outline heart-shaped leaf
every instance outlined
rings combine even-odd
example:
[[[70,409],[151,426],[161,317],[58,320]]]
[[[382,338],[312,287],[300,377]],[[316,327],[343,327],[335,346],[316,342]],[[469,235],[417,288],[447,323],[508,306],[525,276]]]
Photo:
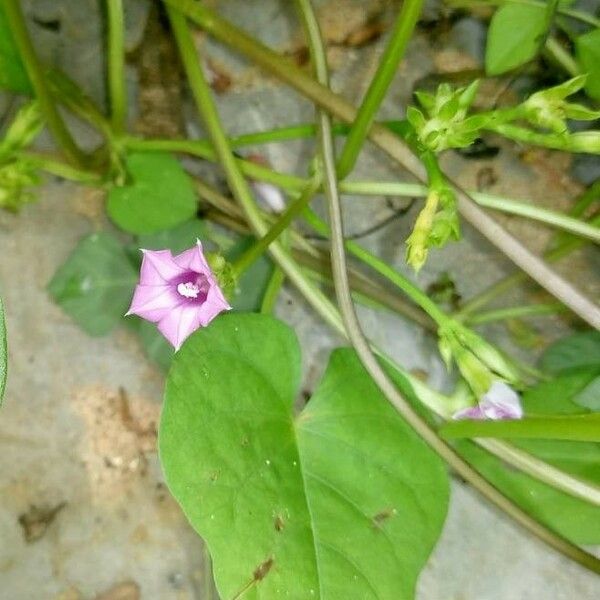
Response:
[[[120,322],[129,305],[137,278],[137,274],[123,247],[109,234],[93,234],[81,240],[67,260],[57,271],[48,286],[49,293],[62,309],[74,319],[82,329],[91,335],[104,335]]]
[[[215,578],[222,597],[318,599],[407,600],[413,595],[416,578],[440,533],[447,507],[448,483],[444,466],[385,400],[350,349],[334,351],[319,388],[299,416],[292,411],[300,383],[300,350],[292,329],[266,315],[233,313],[219,317],[208,327],[193,334],[175,356],[168,379],[159,435],[160,454],[168,485],[197,531],[205,538],[213,557]]]
[[[127,156],[126,165],[128,174],[131,179],[126,186],[112,187],[108,195],[107,210],[110,217],[122,229],[135,234],[150,234],[172,228],[192,218],[197,210],[196,198],[192,182],[177,159],[169,154],[154,152],[136,152]]]
[[[515,68],[534,58],[539,50],[541,41],[547,27],[546,10],[544,6],[511,3],[500,7],[495,13],[490,23],[488,34],[485,57],[486,72],[490,75],[498,75]]]

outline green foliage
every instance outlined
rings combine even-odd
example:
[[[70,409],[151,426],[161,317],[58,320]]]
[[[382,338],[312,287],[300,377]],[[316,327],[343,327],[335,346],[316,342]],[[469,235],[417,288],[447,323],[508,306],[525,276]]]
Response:
[[[595,412],[600,412],[600,366],[597,371],[598,375],[593,379],[578,393],[574,399],[574,402],[581,407],[587,408]]]
[[[579,75],[557,86],[536,92],[529,97],[523,104],[524,114],[528,121],[537,126],[551,130],[559,134],[568,133],[566,119],[585,120],[594,120],[600,118],[600,111],[594,111],[582,105],[567,102],[566,98],[572,95],[584,87],[587,76]]]
[[[12,92],[28,94],[32,92],[30,81],[22,62],[11,32],[9,23],[2,5],[0,3],[0,89],[8,90]]]
[[[11,155],[14,152],[24,148],[33,142],[43,127],[44,123],[39,104],[36,99],[23,105],[19,110],[13,120],[7,128],[3,138],[0,142],[0,158],[4,158]]]
[[[584,544],[600,544],[600,508],[561,492],[512,468],[470,442],[462,441],[455,446],[460,454],[504,493],[535,518],[575,543]],[[597,465],[600,460],[599,444],[553,440],[513,440],[514,445],[572,474],[589,480],[598,485],[600,481]]]
[[[197,208],[195,193],[191,180],[175,157],[169,154],[149,152],[137,152],[128,155],[126,159],[126,169],[131,180],[124,186],[111,188],[108,195],[107,210],[110,217],[122,229],[135,234],[150,234],[169,229],[189,220],[195,215]]]
[[[488,33],[485,57],[485,67],[488,75],[499,75],[522,65],[535,57],[539,50],[541,41],[546,32],[547,24],[546,7],[511,3],[500,7],[495,13],[491,20]]]
[[[28,188],[39,184],[39,178],[36,166],[26,159],[14,159],[0,164],[0,207],[12,212],[18,212],[24,204],[35,201],[36,197]]]
[[[409,599],[414,593],[415,580],[440,532],[446,511],[449,487],[444,466],[389,405],[349,349],[334,352],[320,386],[302,412],[294,417],[293,408],[300,384],[300,350],[292,330],[266,315],[229,313],[193,334],[176,355],[168,378],[159,435],[160,456],[169,487],[182,506],[190,522],[206,540],[213,557],[215,578],[222,598],[231,598],[244,591],[248,598],[314,598]]]
[[[600,367],[596,368],[583,367],[570,369],[562,373],[557,377],[551,380],[542,382],[529,390],[525,396],[527,411],[532,414],[545,414],[568,415],[586,412],[575,401],[578,396],[594,379]]]
[[[473,462],[474,466],[486,476],[505,493],[533,516],[576,543],[585,544],[600,544],[600,508],[561,492],[513,469],[469,442],[460,442],[457,447],[461,454]],[[600,462],[600,445],[596,443],[555,440],[535,440],[515,439],[510,442],[525,451],[572,475],[600,486],[600,471],[597,467]],[[548,415],[569,415],[586,412],[574,404],[573,399],[590,378],[590,373],[580,369],[578,372],[572,371],[551,382],[544,382],[526,392],[522,399],[526,416],[541,413]]]
[[[540,364],[543,369],[552,373],[559,373],[566,370],[581,367],[591,367],[600,366],[600,332],[591,330],[586,332],[577,333],[559,340],[550,346],[544,353],[541,358]]]
[[[5,389],[7,374],[7,343],[5,319],[4,308],[2,300],[0,298],[0,406],[2,403]]]
[[[600,101],[600,27],[585,34],[578,36],[575,41],[576,56],[584,71],[588,73],[585,89],[589,96]]]
[[[111,236],[105,233],[91,235],[82,239],[63,265],[58,269],[48,286],[48,290],[54,301],[88,333],[95,336],[106,334],[120,322],[128,307],[137,278],[137,273],[122,246]]]
[[[449,148],[460,148],[468,146],[478,137],[480,129],[487,123],[489,117],[484,115],[467,116],[476,95],[479,83],[476,79],[469,86],[453,90],[447,83],[441,84],[434,95],[424,92],[418,92],[416,96],[426,113],[412,106],[407,108],[407,119],[415,130],[421,143],[427,148],[437,153]]]

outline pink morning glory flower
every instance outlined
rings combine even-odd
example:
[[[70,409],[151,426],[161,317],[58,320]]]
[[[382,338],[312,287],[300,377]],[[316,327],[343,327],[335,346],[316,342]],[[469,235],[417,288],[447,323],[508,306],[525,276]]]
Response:
[[[474,407],[469,407],[458,411],[453,415],[453,419],[457,420],[464,419],[489,419],[494,420],[515,419],[519,419],[523,417],[523,411],[519,396],[509,385],[502,381],[497,380],[493,382],[488,391],[481,399],[478,405]]]
[[[177,351],[186,338],[198,328],[206,326],[220,313],[231,308],[224,296],[204,256],[201,243],[198,239],[196,246],[173,257],[170,250],[144,250],[139,282],[135,289],[131,305],[126,315],[135,314],[144,319],[158,324],[158,329]]]

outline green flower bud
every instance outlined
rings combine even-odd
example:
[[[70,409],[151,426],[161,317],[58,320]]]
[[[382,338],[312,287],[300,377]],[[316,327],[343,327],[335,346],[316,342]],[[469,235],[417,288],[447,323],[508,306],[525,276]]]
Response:
[[[499,379],[513,384],[518,381],[518,374],[513,364],[497,349],[475,333],[467,329],[457,322],[450,321],[438,330],[440,352],[447,366],[448,366],[453,358],[461,374],[473,392],[476,398],[481,398],[489,389],[493,381]]]
[[[427,117],[418,109],[410,106],[407,110],[407,118],[415,130],[420,140],[426,147],[435,152],[440,152],[449,148],[458,148],[468,146],[478,137],[480,129],[485,125],[489,117],[482,115],[467,117],[468,111],[476,95],[479,82],[475,80],[469,87],[452,90],[448,84],[440,84],[435,96],[422,92],[415,93],[417,98],[427,113]]]
[[[600,117],[600,111],[594,111],[582,105],[567,102],[566,98],[581,89],[585,85],[586,75],[581,75],[567,81],[560,85],[533,93],[522,105],[525,118],[533,125],[550,130],[558,134],[568,134],[566,119],[585,120],[594,120]]]
[[[25,191],[27,187],[33,186],[39,183],[39,178],[35,169],[29,162],[22,160],[17,160],[0,165],[0,207],[13,212],[18,212],[23,205],[34,201],[35,197],[31,192]]]
[[[227,300],[229,301],[234,297],[237,286],[237,282],[234,270],[232,266],[221,254],[215,253],[206,253],[205,256],[208,264],[216,279],[218,284]]]
[[[29,145],[39,133],[44,124],[38,101],[34,100],[24,105],[17,113],[13,121],[8,127],[4,138],[0,143],[0,156],[6,156]]]

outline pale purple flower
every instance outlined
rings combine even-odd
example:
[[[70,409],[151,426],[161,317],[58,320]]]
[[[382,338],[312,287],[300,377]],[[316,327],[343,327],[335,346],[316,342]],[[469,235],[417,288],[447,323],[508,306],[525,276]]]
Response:
[[[174,257],[170,250],[144,250],[139,282],[135,289],[131,305],[126,315],[135,314],[144,319],[158,324],[158,329],[173,346],[178,350],[186,338],[197,329],[205,326],[220,313],[231,308],[224,296],[203,254],[202,245],[198,239],[196,246]]]
[[[457,420],[464,419],[488,419],[492,420],[519,419],[523,417],[523,411],[519,396],[509,385],[502,381],[495,380],[486,394],[482,397],[477,406],[465,408],[458,411],[453,415],[453,419]]]

